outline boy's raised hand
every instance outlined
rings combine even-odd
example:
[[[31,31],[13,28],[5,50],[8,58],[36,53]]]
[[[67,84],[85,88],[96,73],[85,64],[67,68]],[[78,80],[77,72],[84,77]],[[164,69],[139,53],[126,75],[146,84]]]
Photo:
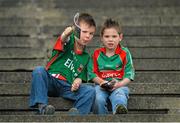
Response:
[[[73,32],[75,28],[74,26],[68,26],[68,28],[67,26],[61,36],[61,37],[64,42],[66,38],[71,35],[72,31]]]

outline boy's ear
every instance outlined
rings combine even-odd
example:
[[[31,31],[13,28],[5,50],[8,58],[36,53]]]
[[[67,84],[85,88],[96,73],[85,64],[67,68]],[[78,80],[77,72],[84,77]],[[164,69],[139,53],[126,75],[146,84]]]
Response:
[[[123,33],[121,33],[119,34],[120,40],[120,42],[123,38]]]

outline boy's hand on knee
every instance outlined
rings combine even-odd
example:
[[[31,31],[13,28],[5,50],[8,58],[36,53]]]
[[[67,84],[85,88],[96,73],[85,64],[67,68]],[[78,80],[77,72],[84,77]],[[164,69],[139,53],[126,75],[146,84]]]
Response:
[[[79,89],[80,84],[74,83],[73,82],[71,89],[71,91],[75,91]]]
[[[78,79],[75,79],[72,85],[71,90],[72,91],[77,91],[79,88],[82,82],[81,79],[77,78]]]
[[[118,88],[118,83],[119,81],[113,78],[111,81],[111,82],[113,86],[111,90],[109,91],[112,91]]]

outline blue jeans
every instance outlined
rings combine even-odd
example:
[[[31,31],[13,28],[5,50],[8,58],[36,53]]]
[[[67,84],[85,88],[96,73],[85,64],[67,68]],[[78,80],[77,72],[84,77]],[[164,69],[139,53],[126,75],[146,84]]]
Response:
[[[65,81],[57,79],[53,77],[46,71],[44,67],[38,66],[40,67],[36,67],[32,73],[32,81],[30,97],[30,102],[29,106],[32,107],[38,106],[36,105],[39,103],[46,104],[47,106],[48,102],[48,96],[61,97],[75,101],[74,102],[74,107],[78,109],[81,115],[82,114],[88,114],[91,110],[94,101],[95,95],[95,90],[92,86],[83,84],[81,84],[79,89],[75,92],[72,92],[71,89],[71,85]],[[61,103],[60,101],[59,103]]]
[[[107,114],[109,113],[108,110],[109,103],[108,102],[110,101],[112,107],[112,111],[115,112],[116,105],[120,104],[121,105],[125,106],[127,109],[127,103],[129,96],[129,91],[128,87],[121,87],[111,92],[103,90],[99,85],[96,85],[95,88],[96,92],[96,96],[94,104],[93,111],[96,114]]]

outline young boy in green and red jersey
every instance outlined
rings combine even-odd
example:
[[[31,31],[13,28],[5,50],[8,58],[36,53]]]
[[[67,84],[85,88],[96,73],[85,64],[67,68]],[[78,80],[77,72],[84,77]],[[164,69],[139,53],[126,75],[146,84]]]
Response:
[[[110,18],[106,20],[102,27],[100,35],[101,36],[101,40],[104,46],[104,47],[95,50],[90,61],[88,65],[88,72],[89,80],[90,80],[97,84],[95,85],[96,95],[94,106],[94,113],[99,114],[105,114],[109,113],[108,110],[108,101],[110,101],[112,106],[112,110],[113,114],[127,113],[127,103],[129,94],[129,90],[127,86],[134,78],[134,69],[131,55],[128,49],[122,46],[120,43],[123,38],[123,34],[122,33],[121,28],[118,23],[118,22]]]
[[[87,80],[87,64],[89,60],[89,56],[85,49],[86,45],[91,41],[94,35],[96,27],[95,21],[91,15],[86,13],[81,13],[77,21],[78,26],[80,35],[75,35],[76,30],[74,26],[66,28],[62,34],[58,38],[52,52],[52,56],[46,66],[46,68],[42,67],[36,67],[32,74],[32,81],[30,97],[30,107],[37,107],[40,114],[54,114],[55,110],[54,106],[48,104],[48,96],[62,97],[70,100],[74,101],[74,107],[70,110],[77,113],[82,114],[88,114],[90,111],[94,101],[95,93],[94,87],[82,84],[82,82]]]

